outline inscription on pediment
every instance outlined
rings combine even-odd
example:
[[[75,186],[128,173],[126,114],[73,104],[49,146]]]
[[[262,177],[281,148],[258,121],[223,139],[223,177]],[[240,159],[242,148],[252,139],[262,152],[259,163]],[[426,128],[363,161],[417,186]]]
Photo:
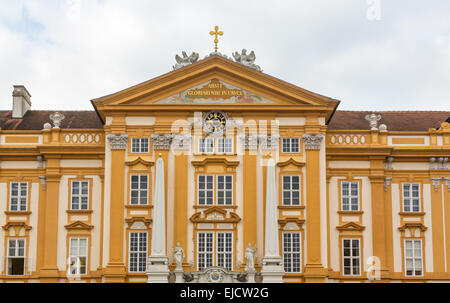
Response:
[[[217,79],[213,79],[196,86],[156,102],[154,103],[221,103],[244,104],[262,103],[271,104],[275,103],[275,102],[224,82]]]

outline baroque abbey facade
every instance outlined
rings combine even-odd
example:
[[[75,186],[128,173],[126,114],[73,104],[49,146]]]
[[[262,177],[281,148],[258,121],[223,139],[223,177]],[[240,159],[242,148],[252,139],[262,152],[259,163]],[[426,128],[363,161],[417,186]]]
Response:
[[[236,62],[217,52],[205,58],[186,65],[181,60],[172,72],[115,93],[91,101],[95,111],[36,111],[31,109],[30,93],[22,86],[14,86],[12,111],[0,110],[0,282],[193,282],[197,281],[254,282],[359,282],[450,281],[450,172],[448,162],[450,151],[450,112],[354,112],[337,110],[339,101],[303,89],[261,72],[258,66]]]

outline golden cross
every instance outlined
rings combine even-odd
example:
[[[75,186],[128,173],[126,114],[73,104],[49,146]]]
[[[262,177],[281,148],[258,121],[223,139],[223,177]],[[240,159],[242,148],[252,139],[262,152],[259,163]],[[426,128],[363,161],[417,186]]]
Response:
[[[219,27],[217,26],[214,27],[215,31],[210,31],[210,35],[215,36],[215,41],[214,39],[215,47],[215,51],[216,53],[218,49],[217,45],[219,41],[218,42],[218,38],[219,34],[221,37],[223,34],[223,32],[222,31],[218,31],[219,29]]]

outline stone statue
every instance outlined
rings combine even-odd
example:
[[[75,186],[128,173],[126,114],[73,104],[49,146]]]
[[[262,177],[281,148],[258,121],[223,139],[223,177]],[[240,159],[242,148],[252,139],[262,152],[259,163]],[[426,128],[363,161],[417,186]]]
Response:
[[[194,52],[189,56],[188,57],[185,51],[182,52],[183,57],[181,57],[177,54],[175,57],[177,64],[173,66],[174,71],[175,70],[191,64],[197,62],[199,55],[198,53]]]
[[[254,69],[261,72],[262,71],[260,67],[258,65],[254,64],[254,62],[256,58],[254,51],[251,51],[250,54],[247,55],[247,50],[245,49],[243,49],[241,54],[240,54],[237,52],[236,52],[232,54],[236,62],[237,62],[243,65]]]
[[[254,253],[256,252],[256,248],[254,248],[250,245],[252,244],[250,242],[249,245],[246,249],[245,253],[246,261],[246,271],[253,270],[255,269],[254,264]]]
[[[381,115],[372,113],[371,115],[367,114],[365,117],[366,120],[369,121],[371,129],[373,130],[377,130],[378,129],[377,126],[378,123],[381,119],[382,118]]]
[[[58,112],[55,112],[49,116],[50,120],[52,120],[53,124],[54,124],[54,128],[60,128],[61,121],[62,122],[65,118],[65,117],[62,113]]]
[[[236,279],[240,282],[247,282],[248,280],[248,274],[246,273],[240,273],[242,274],[238,274]]]
[[[192,273],[183,273],[183,278],[185,282],[192,282],[194,279],[194,277]]]
[[[177,245],[175,249],[174,250],[174,258],[176,265],[176,270],[182,270],[182,265],[185,255],[184,256],[184,251],[181,246],[180,248],[180,243],[178,242],[175,244]]]

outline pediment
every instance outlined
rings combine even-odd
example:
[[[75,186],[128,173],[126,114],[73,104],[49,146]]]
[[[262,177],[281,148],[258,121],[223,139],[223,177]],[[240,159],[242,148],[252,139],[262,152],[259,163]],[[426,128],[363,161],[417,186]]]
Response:
[[[230,211],[230,212],[226,210],[219,207],[211,207],[201,212],[198,212],[191,216],[190,220],[194,223],[236,223],[240,222],[241,218],[235,213]]]
[[[401,226],[397,228],[401,231],[405,231],[406,229],[410,229],[411,233],[413,233],[414,229],[418,228],[419,229],[424,232],[425,231],[427,230],[427,227],[422,224],[423,223],[417,222],[408,222],[410,223],[405,223]]]
[[[69,230],[89,230],[93,229],[94,226],[88,224],[80,221],[77,221],[70,224],[66,225],[65,224],[65,228]]]
[[[340,230],[341,231],[363,231],[365,228],[365,226],[363,226],[357,223],[353,222],[349,222],[349,223],[344,224],[336,227],[336,229]]]
[[[154,165],[154,162],[145,160],[140,157],[137,158],[131,161],[125,162],[126,165],[132,167],[136,170],[147,170],[149,167]]]
[[[286,170],[295,170],[306,165],[305,164],[304,162],[299,162],[295,160],[292,158],[290,158],[290,159],[283,162],[278,162],[276,166],[281,167],[285,169]]]
[[[105,118],[105,111],[134,111],[173,110],[179,107],[189,111],[193,105],[192,110],[215,109],[214,105],[226,110],[239,106],[239,110],[250,110],[256,106],[260,111],[262,107],[268,110],[316,110],[325,111],[329,117],[338,105],[339,101],[309,91],[276,78],[254,70],[232,61],[218,56],[211,56],[193,64],[110,95],[95,99],[91,101],[101,117]]]

